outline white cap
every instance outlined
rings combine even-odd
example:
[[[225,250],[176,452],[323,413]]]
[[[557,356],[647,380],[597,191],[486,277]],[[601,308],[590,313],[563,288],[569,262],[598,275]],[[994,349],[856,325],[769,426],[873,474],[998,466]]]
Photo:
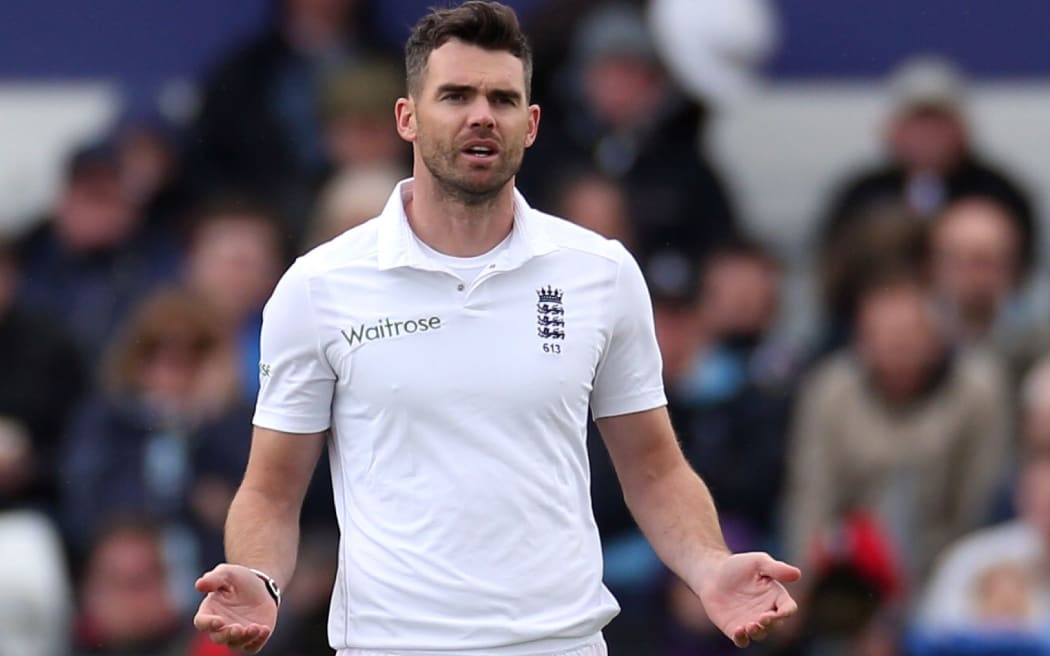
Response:
[[[963,102],[965,82],[961,73],[949,60],[928,54],[904,61],[893,73],[890,79],[890,91],[895,111],[906,111],[910,109],[931,107],[955,111],[961,109]]]

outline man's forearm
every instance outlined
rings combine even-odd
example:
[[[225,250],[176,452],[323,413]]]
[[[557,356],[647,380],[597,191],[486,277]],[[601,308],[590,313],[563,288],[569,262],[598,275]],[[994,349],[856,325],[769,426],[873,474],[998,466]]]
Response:
[[[623,481],[625,499],[640,528],[660,558],[669,568],[690,585],[695,585],[713,565],[729,555],[718,520],[716,509],[707,487],[682,457],[662,468],[655,468],[639,473],[633,480]]]
[[[242,485],[231,504],[225,527],[225,549],[227,562],[258,569],[273,577],[281,587],[287,586],[295,568],[299,537],[299,506],[291,504],[284,500],[273,499],[261,491]]]

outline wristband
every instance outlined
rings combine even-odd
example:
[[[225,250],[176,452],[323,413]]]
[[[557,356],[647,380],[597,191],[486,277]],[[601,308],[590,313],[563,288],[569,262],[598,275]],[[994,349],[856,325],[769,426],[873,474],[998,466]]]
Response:
[[[276,581],[271,577],[258,569],[248,568],[251,573],[252,573],[262,580],[269,594],[279,609],[281,602],[281,591]]]

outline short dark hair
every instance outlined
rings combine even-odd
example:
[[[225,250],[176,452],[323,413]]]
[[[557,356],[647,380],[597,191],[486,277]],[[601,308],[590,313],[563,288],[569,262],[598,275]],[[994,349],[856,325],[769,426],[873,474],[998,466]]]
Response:
[[[405,47],[405,61],[407,89],[410,94],[418,94],[431,52],[453,39],[491,51],[507,51],[521,60],[523,65],[526,96],[531,98],[532,52],[513,9],[499,2],[483,0],[470,0],[454,8],[432,8],[414,27]]]

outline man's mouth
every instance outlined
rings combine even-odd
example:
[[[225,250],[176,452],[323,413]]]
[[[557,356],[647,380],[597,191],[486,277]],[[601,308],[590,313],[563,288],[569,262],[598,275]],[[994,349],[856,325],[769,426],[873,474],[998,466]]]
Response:
[[[462,151],[464,154],[473,159],[485,160],[495,157],[499,152],[498,148],[495,144],[487,143],[470,143],[465,146]]]

